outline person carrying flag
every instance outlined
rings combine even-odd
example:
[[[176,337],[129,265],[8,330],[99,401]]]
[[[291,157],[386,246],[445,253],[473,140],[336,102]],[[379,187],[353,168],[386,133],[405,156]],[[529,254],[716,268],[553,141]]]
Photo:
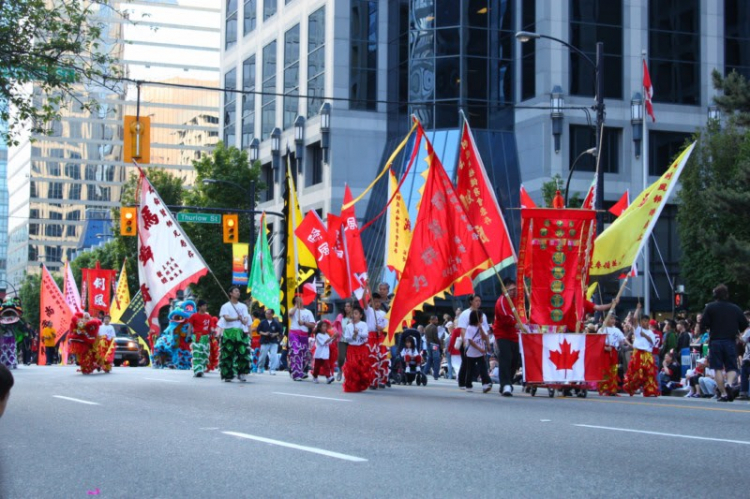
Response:
[[[221,379],[227,382],[231,382],[235,376],[242,382],[246,381],[245,375],[250,373],[250,350],[247,333],[250,320],[250,315],[245,304],[240,302],[240,288],[232,285],[229,289],[230,301],[222,306],[220,312],[220,325],[223,329],[221,345],[220,366]]]

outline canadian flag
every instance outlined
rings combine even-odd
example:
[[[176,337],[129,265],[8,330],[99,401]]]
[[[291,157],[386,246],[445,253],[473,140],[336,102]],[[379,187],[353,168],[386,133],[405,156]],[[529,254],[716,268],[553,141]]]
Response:
[[[647,114],[651,117],[653,122],[656,122],[655,115],[653,109],[652,103],[653,93],[653,89],[651,80],[647,65],[645,59],[643,61],[643,77],[644,97],[644,101],[645,107]]]
[[[531,383],[600,381],[606,366],[604,351],[606,335],[594,334],[568,334],[552,333],[550,334],[521,334],[521,340],[520,344],[523,363],[524,380]]]

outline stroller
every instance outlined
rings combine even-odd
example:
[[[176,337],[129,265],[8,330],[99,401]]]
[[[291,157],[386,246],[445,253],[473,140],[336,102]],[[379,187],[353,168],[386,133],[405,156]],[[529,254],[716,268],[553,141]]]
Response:
[[[421,368],[422,360],[420,353],[412,357],[402,358],[400,353],[404,350],[407,338],[411,339],[418,353],[420,351],[416,346],[421,344],[421,339],[418,331],[414,329],[406,329],[401,335],[398,347],[398,356],[392,370],[393,381],[395,384],[410,385],[416,381],[417,385],[427,386],[427,376],[423,373]]]

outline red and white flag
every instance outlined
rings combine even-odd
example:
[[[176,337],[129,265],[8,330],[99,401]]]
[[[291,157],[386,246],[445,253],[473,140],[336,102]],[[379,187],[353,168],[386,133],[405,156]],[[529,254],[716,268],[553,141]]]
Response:
[[[64,289],[63,293],[65,301],[68,305],[74,314],[79,312],[83,312],[81,297],[73,276],[72,269],[69,263],[67,261],[65,265]]]
[[[598,381],[602,380],[603,372],[606,366],[604,351],[606,335],[574,334],[550,333],[552,334],[522,334],[520,346],[523,363],[524,381],[533,383],[544,382],[567,382]]]
[[[596,178],[594,178],[586,195],[582,203],[581,209],[594,209],[595,202],[596,196]]]
[[[345,242],[348,253],[349,270],[351,277],[351,284],[352,290],[358,300],[361,300],[367,285],[368,276],[367,265],[354,205],[346,209],[342,209],[354,199],[348,185],[346,185],[341,214],[343,222]]]
[[[315,210],[310,210],[295,230],[295,235],[307,248],[316,260],[316,265],[326,277],[340,297],[346,299],[350,297],[352,293],[347,262],[348,257],[343,235],[342,218],[329,213],[328,220],[328,228],[326,228]]]
[[[647,65],[645,59],[643,61],[643,76],[644,98],[644,103],[647,114],[651,117],[653,122],[656,121],[653,109],[652,103],[653,93],[653,89],[651,80]]]
[[[520,200],[521,208],[536,208],[537,206],[536,204],[528,193],[522,184],[520,187]]]
[[[140,193],[138,217],[138,265],[140,288],[149,325],[157,318],[160,308],[169,303],[169,299],[176,297],[177,291],[195,283],[209,272],[209,268],[188,237],[174,218],[155,189],[141,171]]]

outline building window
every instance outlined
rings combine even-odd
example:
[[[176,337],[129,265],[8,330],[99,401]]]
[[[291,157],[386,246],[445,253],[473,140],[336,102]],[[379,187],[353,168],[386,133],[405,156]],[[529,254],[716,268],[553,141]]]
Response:
[[[65,175],[69,178],[75,180],[80,180],[80,165],[71,163],[67,163],[65,167]]]
[[[61,247],[59,246],[44,246],[45,254],[45,262],[49,263],[53,262],[57,262],[61,261],[62,256]]]
[[[293,125],[294,121],[298,114],[299,100],[299,65],[300,25],[297,24],[286,32],[284,38],[284,83],[283,128],[288,129]]]
[[[63,187],[62,183],[58,182],[50,182],[48,186],[48,198],[53,199],[63,199]]]
[[[351,0],[350,35],[350,109],[369,110],[377,110],[377,43],[378,13],[376,1],[360,0]]]
[[[224,83],[225,90],[224,95],[224,144],[226,147],[235,146],[236,134],[236,93],[233,91],[237,89],[237,78],[236,69],[233,69],[225,74]]]
[[[274,176],[274,171],[271,163],[268,163],[261,166],[261,174],[262,180],[266,187],[266,188],[261,194],[260,202],[272,201],[274,198],[274,187],[275,183]]]
[[[725,44],[724,48],[725,64],[725,75],[734,70],[750,80],[750,3],[745,0],[725,0],[724,5],[724,26]]]
[[[649,70],[652,81],[657,85],[657,90],[654,94],[654,102],[694,105],[700,104],[700,7],[699,0],[661,0],[649,2]]]
[[[243,8],[243,35],[246,35],[253,31],[256,27],[257,17],[257,0],[245,0]]]
[[[49,238],[50,237],[62,237],[63,230],[62,225],[58,224],[45,224],[45,236]]]
[[[604,173],[615,173],[619,173],[620,150],[619,146],[623,129],[605,127],[603,149],[601,156],[601,163]],[[593,127],[577,125],[570,125],[569,130],[570,139],[569,156],[569,168],[572,167],[573,163],[582,152],[596,145],[595,129]],[[596,172],[596,158],[589,153],[579,159],[575,169],[578,171]]]
[[[649,131],[649,176],[660,176],[664,174],[671,165],[676,156],[686,147],[686,143],[691,137],[691,133],[675,132]]]
[[[34,236],[39,235],[39,224],[37,223],[30,223],[29,226],[29,235],[33,235]]]
[[[238,0],[226,0],[226,14],[225,43],[225,47],[227,50],[235,46],[237,41],[238,6]]]
[[[310,186],[319,184],[323,182],[323,158],[322,149],[319,142],[308,147],[305,157],[308,165],[305,171],[305,185],[309,187]]]
[[[278,0],[264,0],[264,20],[268,19],[276,13],[277,9],[277,4]]]
[[[308,19],[308,78],[307,95],[309,96],[307,104],[307,116],[310,117],[317,115],[323,103],[325,76],[325,7],[322,7],[310,15]]]
[[[38,261],[38,246],[36,245],[29,245],[28,250],[28,260],[34,262]]]
[[[262,89],[264,93],[262,97],[261,120],[261,130],[262,140],[267,139],[275,126],[276,121],[275,112],[276,96],[276,48],[277,42],[273,41],[263,48],[263,70],[262,74],[263,82]]]
[[[604,97],[608,98],[623,99],[623,11],[622,0],[579,0],[570,2],[570,43],[584,52],[592,61],[596,62],[596,42],[604,42]],[[570,91],[572,95],[594,96],[595,91],[595,68],[574,51],[570,51]]]
[[[255,134],[255,96],[256,58],[254,54],[243,62],[243,86],[242,105],[242,149],[248,149]]]
[[[521,101],[535,97],[536,88],[535,51],[536,40],[532,39],[525,43],[521,44]],[[523,31],[535,32],[536,10],[536,0],[522,0],[522,5],[521,22]]]
[[[36,182],[32,180],[31,182],[30,180],[30,196],[31,198],[35,198],[37,197],[37,193]]]
[[[80,200],[81,196],[81,184],[79,183],[71,183],[69,189],[68,199],[73,200]]]

